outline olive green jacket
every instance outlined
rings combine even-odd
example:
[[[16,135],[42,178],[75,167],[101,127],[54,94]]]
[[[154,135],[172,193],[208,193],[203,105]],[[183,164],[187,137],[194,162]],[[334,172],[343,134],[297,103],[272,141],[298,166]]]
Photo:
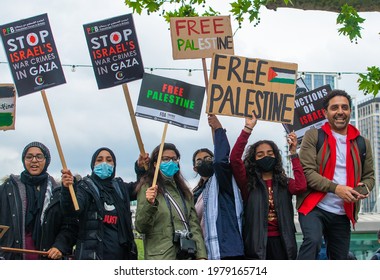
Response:
[[[322,159],[323,147],[317,153],[316,149],[318,138],[318,129],[313,128],[308,130],[303,137],[302,143],[299,155],[301,162],[307,181],[308,186],[306,192],[297,195],[297,199],[296,208],[299,208],[306,197],[313,191],[328,192],[335,193],[335,190],[338,184],[335,183],[319,174],[320,165],[322,164],[324,169],[330,156],[330,148],[327,144],[326,152],[323,163],[321,163]],[[361,169],[361,165],[357,158],[354,155],[353,159],[355,174],[354,173],[355,181],[359,178],[361,178],[360,182],[364,183],[369,189],[371,191],[375,184],[372,152],[370,143],[368,139],[365,139],[366,149],[366,155],[362,170]],[[354,217],[357,222],[360,207],[360,200],[355,203],[355,208]],[[351,154],[354,154],[354,145],[358,151],[359,149],[355,140],[351,146]]]
[[[173,228],[171,223],[170,212],[168,206],[162,193],[158,193],[154,206],[147,201],[145,194],[150,185],[144,185],[139,192],[137,196],[137,205],[135,221],[136,230],[143,235],[145,260],[175,260],[177,251],[179,248],[179,244],[173,244]],[[196,243],[197,248],[196,259],[207,259],[207,254],[202,233],[194,206],[193,200],[186,200],[186,205],[188,216],[187,218],[190,225],[190,229],[193,234],[193,239]],[[183,213],[186,213],[183,207],[183,203],[178,189],[175,184],[174,180],[165,180],[165,187],[166,189],[181,208]],[[171,206],[175,230],[183,230],[184,226],[173,206]]]

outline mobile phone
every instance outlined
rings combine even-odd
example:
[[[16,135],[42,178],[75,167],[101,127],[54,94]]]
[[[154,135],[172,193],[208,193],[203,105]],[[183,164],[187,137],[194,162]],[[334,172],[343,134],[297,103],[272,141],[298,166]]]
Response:
[[[359,185],[357,186],[353,189],[363,195],[367,195],[368,193],[368,191],[365,185]]]

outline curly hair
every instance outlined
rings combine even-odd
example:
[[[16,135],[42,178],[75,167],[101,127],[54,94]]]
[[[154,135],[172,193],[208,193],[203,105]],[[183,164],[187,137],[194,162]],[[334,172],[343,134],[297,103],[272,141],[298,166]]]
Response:
[[[136,192],[139,192],[143,185],[148,184],[152,184],[155,172],[155,168],[154,164],[157,162],[159,153],[160,145],[159,145],[152,151],[149,163],[149,167],[145,174],[141,178],[136,188]],[[187,199],[192,199],[192,193],[188,187],[186,181],[183,176],[180,170],[173,176],[173,178],[177,186],[183,194]],[[170,143],[164,143],[163,151],[168,150],[173,150],[176,154],[177,158],[180,159],[180,153],[174,144]],[[164,178],[159,171],[157,179],[158,192],[163,193]]]
[[[275,165],[273,169],[273,178],[274,182],[278,182],[280,187],[287,187],[287,177],[284,169],[282,165],[282,159],[279,148],[273,141],[267,140],[261,140],[249,146],[248,146],[243,160],[245,167],[247,176],[248,186],[248,190],[253,189],[257,187],[258,183],[262,176],[261,171],[257,164],[256,155],[256,151],[259,146],[263,144],[268,144],[273,150],[276,161]]]

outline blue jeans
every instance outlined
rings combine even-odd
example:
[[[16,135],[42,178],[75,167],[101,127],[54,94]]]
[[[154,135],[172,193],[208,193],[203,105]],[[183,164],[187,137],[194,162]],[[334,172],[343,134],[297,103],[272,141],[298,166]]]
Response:
[[[303,235],[303,241],[299,251],[297,259],[304,260],[316,260],[321,247],[322,239],[324,237],[326,244],[327,253],[328,259],[339,260],[347,260],[349,250],[351,233],[350,222],[346,215],[337,215],[323,210],[317,207],[316,207],[306,215],[299,213],[299,219],[300,225]]]

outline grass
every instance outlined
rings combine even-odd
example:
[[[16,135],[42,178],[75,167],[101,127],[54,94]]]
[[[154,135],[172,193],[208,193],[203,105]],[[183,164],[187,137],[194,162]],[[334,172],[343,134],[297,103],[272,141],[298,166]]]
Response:
[[[138,254],[138,260],[144,260],[144,253],[143,240],[140,238],[135,238],[136,246],[137,244]]]

